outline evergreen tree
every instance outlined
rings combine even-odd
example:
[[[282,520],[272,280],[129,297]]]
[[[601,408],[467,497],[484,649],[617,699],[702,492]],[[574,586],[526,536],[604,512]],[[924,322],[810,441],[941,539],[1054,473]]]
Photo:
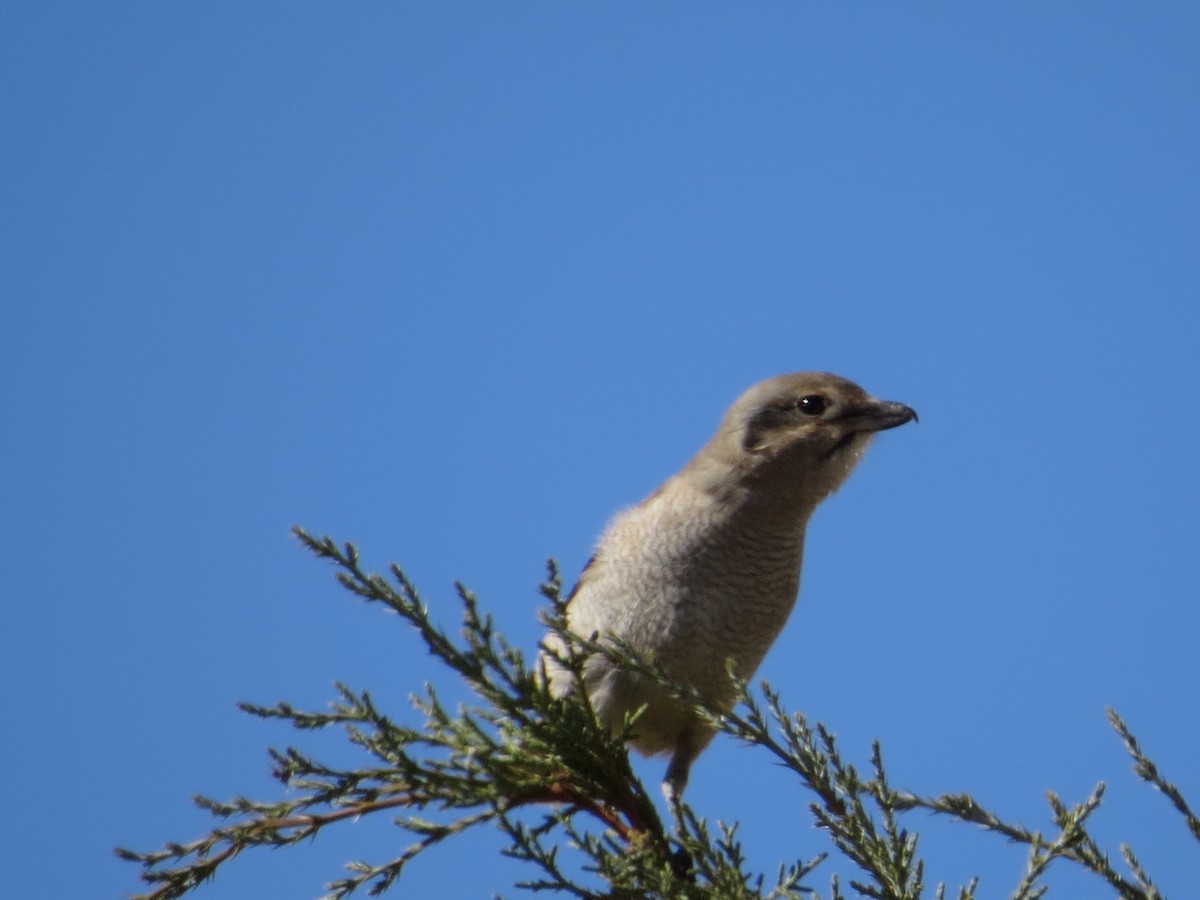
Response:
[[[224,803],[198,796],[194,802],[222,821],[207,836],[152,852],[117,849],[120,857],[140,863],[151,890],[138,898],[182,897],[247,848],[298,844],[337,822],[380,813],[401,813],[398,823],[416,838],[404,852],[383,864],[348,863],[349,875],[328,885],[328,898],[343,898],[362,887],[373,897],[392,887],[409,861],[425,850],[481,825],[500,829],[508,841],[503,853],[528,865],[529,876],[517,887],[583,898],[665,898],[726,900],[865,897],[880,900],[915,900],[928,895],[925,867],[917,852],[919,835],[900,824],[904,815],[920,809],[967,822],[1028,848],[1027,863],[1010,897],[1031,900],[1045,893],[1043,875],[1057,859],[1092,873],[1124,900],[1156,900],[1161,896],[1129,847],[1120,846],[1121,871],[1088,832],[1088,820],[1102,802],[1103,783],[1076,806],[1048,795],[1056,830],[1048,835],[1005,822],[965,794],[926,797],[892,787],[878,742],[872,748],[866,773],[845,761],[830,730],[785,710],[779,697],[765,682],[756,693],[739,684],[739,702],[731,712],[708,709],[702,699],[623,647],[594,643],[565,632],[560,579],[552,562],[542,592],[550,603],[545,624],[566,638],[565,664],[579,679],[586,654],[605,653],[620,666],[654,679],[694,705],[722,731],[765,751],[799,778],[810,793],[809,811],[832,844],[831,852],[782,865],[775,877],[749,873],[734,826],[709,826],[683,802],[672,805],[668,824],[630,765],[622,735],[612,735],[598,723],[586,700],[552,698],[543,685],[536,665],[504,640],[468,590],[459,586],[464,622],[456,638],[434,626],[415,588],[395,565],[389,579],[362,570],[355,547],[294,531],[308,550],[336,565],[339,583],[362,599],[383,604],[410,623],[435,659],[467,682],[477,698],[476,706],[448,710],[432,686],[413,702],[425,721],[419,728],[406,725],[377,708],[369,693],[338,685],[339,698],[328,712],[307,712],[282,703],[267,707],[244,703],[240,708],[258,718],[283,720],[302,730],[341,728],[370,764],[350,769],[324,765],[295,747],[270,751],[275,776],[293,798],[264,802],[239,797]],[[1200,823],[1176,787],[1166,781],[1119,717],[1110,710],[1108,719],[1124,743],[1139,777],[1166,795],[1194,837],[1200,842]],[[976,896],[973,882],[950,895],[965,900]],[[564,843],[578,850],[571,865],[560,851]],[[931,896],[946,898],[947,886],[937,883]],[[636,727],[636,715],[626,722],[624,735]]]

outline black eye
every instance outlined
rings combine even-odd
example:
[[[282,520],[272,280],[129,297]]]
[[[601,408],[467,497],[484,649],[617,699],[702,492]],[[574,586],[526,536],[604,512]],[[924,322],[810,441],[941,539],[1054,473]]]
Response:
[[[820,395],[807,395],[796,401],[796,408],[806,415],[811,416],[819,416],[823,414],[828,407],[828,402],[826,398]]]

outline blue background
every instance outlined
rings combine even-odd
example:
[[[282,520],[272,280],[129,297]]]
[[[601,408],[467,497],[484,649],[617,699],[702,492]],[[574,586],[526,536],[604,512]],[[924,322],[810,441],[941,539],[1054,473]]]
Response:
[[[881,436],[856,476],[813,520],[800,606],[762,669],[792,707],[830,725],[859,764],[879,737],[895,784],[928,793],[968,790],[1005,816],[1045,828],[1047,788],[1076,803],[1101,779],[1111,786],[1093,830],[1112,854],[1127,839],[1169,895],[1193,890],[1199,849],[1164,799],[1136,781],[1103,712],[1115,705],[1165,770],[1199,804],[1196,565],[1200,262],[1200,8],[1191,3],[605,3],[47,3],[8,3],[0,14],[2,539],[0,659],[6,892],[15,897],[116,896],[138,890],[137,871],[110,851],[200,836],[210,820],[188,805],[189,794],[275,796],[264,748],[289,742],[351,762],[340,736],[302,735],[239,714],[237,699],[324,707],[336,678],[369,689],[397,716],[426,679],[446,680],[399,623],[345,595],[287,534],[292,523],[358,543],[371,567],[402,563],[446,626],[456,626],[455,578],[471,585],[514,643],[533,649],[544,557],[554,555],[573,579],[608,516],[649,492],[707,439],[726,405],[748,384],[783,371],[827,368],[921,411],[921,423]],[[689,798],[701,816],[740,821],[752,864],[763,870],[828,848],[803,809],[809,798],[764,754],[720,739],[695,767]],[[350,857],[384,861],[410,839],[380,819],[333,828],[305,847],[243,855],[197,897],[313,897]],[[499,836],[487,831],[445,846],[412,864],[396,896],[509,897],[521,869],[498,857]],[[994,837],[917,815],[929,883],[983,877],[979,897],[1005,897],[1016,885],[1025,854]],[[1110,891],[1057,865],[1052,896],[1109,897]]]

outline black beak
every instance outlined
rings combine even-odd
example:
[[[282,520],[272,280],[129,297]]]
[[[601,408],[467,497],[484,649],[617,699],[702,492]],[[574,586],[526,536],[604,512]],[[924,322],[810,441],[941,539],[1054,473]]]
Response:
[[[855,431],[874,432],[895,428],[910,421],[918,421],[918,413],[906,404],[890,401],[876,401],[850,410],[843,418],[853,424]]]

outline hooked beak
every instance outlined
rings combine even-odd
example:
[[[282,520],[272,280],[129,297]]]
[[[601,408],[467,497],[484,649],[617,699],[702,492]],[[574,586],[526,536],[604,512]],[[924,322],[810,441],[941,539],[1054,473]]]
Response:
[[[873,402],[847,410],[841,419],[851,426],[854,432],[876,432],[897,427],[910,421],[918,421],[917,412],[907,405],[892,401],[873,401]]]

